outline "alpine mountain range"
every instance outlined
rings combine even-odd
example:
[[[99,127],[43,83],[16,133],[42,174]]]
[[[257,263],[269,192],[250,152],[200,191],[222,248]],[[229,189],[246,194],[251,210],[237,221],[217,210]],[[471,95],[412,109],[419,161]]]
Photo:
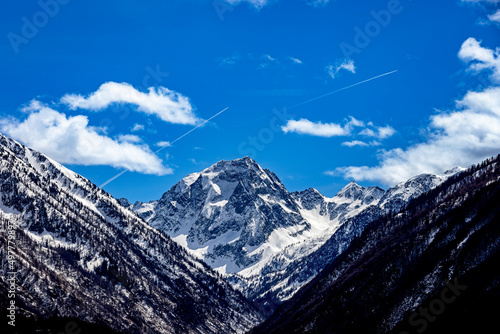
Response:
[[[447,324],[469,314],[490,319],[477,309],[498,295],[500,275],[494,264],[500,253],[498,191],[500,187],[499,158],[493,158],[467,169],[456,167],[440,175],[426,174],[418,175],[387,190],[376,187],[362,187],[352,181],[331,199],[313,188],[290,193],[277,176],[248,157],[230,161],[220,161],[203,171],[186,176],[155,201],[130,203],[127,199],[116,199],[89,181],[46,156],[0,134],[0,209],[1,233],[0,312],[3,318],[8,315],[9,273],[15,271],[18,288],[16,295],[18,333],[57,331],[69,321],[76,321],[80,327],[98,332],[141,333],[353,333],[362,330],[377,333],[420,328],[405,326],[407,319],[453,279],[467,281],[468,294],[436,323],[435,329],[447,328]],[[9,243],[8,229],[15,229],[15,243]],[[2,323],[2,332],[13,330]],[[464,307],[466,301],[477,307]]]

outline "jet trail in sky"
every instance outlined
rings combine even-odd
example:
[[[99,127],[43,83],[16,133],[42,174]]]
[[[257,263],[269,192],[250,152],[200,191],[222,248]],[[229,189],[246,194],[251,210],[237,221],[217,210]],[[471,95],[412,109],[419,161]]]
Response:
[[[170,146],[181,139],[197,129],[201,127],[207,123],[214,118],[226,111],[230,107],[227,107],[222,110],[208,119],[201,123],[199,125],[188,131],[173,141],[169,143],[169,145],[163,147],[154,152],[158,153],[161,151],[165,148]],[[106,181],[99,186],[101,189],[127,172],[127,170],[124,170]]]
[[[367,79],[359,82],[342,88],[336,90],[322,95],[300,103],[288,108],[288,110],[289,110],[317,100],[336,93],[343,91],[348,89],[368,82],[397,72],[399,70],[395,70]]]

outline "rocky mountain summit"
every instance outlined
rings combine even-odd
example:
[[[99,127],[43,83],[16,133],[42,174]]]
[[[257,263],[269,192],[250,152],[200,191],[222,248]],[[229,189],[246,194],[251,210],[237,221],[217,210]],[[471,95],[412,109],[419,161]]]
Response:
[[[221,161],[201,172],[188,175],[176,184],[158,200],[147,203],[136,202],[131,208],[152,226],[168,235],[189,251],[226,277],[232,284],[249,298],[273,310],[273,305],[289,298],[304,284],[314,277],[323,267],[349,245],[350,241],[362,232],[367,223],[385,213],[399,210],[411,199],[434,188],[454,173],[439,175],[426,174],[417,176],[386,191],[377,187],[362,187],[352,181],[331,199],[312,188],[290,194],[275,174],[259,165],[249,157],[231,161]]]

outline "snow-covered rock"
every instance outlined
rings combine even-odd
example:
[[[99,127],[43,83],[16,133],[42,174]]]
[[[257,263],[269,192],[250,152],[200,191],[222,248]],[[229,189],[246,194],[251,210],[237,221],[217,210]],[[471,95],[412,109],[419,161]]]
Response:
[[[250,299],[271,298],[279,302],[288,298],[317,274],[332,257],[347,247],[354,236],[359,234],[370,221],[389,211],[399,210],[409,200],[433,188],[445,180],[449,176],[421,175],[386,191],[376,187],[362,187],[352,181],[333,197],[329,198],[312,188],[299,192],[289,193],[275,174],[261,167],[251,158],[246,157],[232,161],[221,161],[201,172],[188,175],[175,185],[158,200],[147,203],[135,203],[132,209],[153,227],[167,234],[193,254],[227,277],[232,284],[246,294]],[[332,252],[322,247],[333,235],[336,251]],[[329,253],[328,257],[316,254],[318,252]],[[299,268],[304,270],[305,275],[298,273]],[[314,267],[306,271],[304,266]],[[312,262],[309,257],[317,257]],[[320,256],[324,261],[316,261]],[[291,279],[298,275],[301,279]],[[350,223],[341,228],[346,222]]]
[[[0,311],[5,310],[9,302],[7,278],[14,271],[19,287],[15,297],[18,317],[41,319],[71,317],[84,321],[97,323],[120,332],[149,333],[181,332],[186,333],[244,333],[261,320],[260,316],[244,297],[204,263],[193,257],[167,236],[151,227],[130,210],[128,201],[118,201],[83,177],[69,170],[51,159],[0,134],[0,249],[0,259],[12,259],[12,265],[0,266]],[[7,231],[13,229],[15,238],[11,240]]]

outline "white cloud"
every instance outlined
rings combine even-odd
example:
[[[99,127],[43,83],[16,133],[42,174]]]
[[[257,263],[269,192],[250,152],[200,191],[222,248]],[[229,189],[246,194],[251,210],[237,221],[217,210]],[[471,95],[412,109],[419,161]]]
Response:
[[[385,139],[391,137],[396,131],[395,129],[390,126],[387,126],[383,127],[379,127],[377,128],[378,132],[378,134],[377,138],[381,139]]]
[[[377,136],[376,132],[372,129],[366,128],[367,129],[363,129],[359,134],[365,136],[371,137],[375,137]]]
[[[292,132],[295,133],[315,136],[326,137],[342,136],[346,136],[351,134],[352,127],[357,126],[364,126],[364,123],[350,116],[350,120],[343,126],[339,124],[333,123],[312,122],[306,119],[294,120],[289,120],[286,125],[282,127],[282,131],[286,133]]]
[[[351,141],[343,142],[342,145],[344,146],[351,147],[355,147],[357,146],[362,147],[379,146],[382,144],[378,141],[372,141],[368,142],[357,140],[353,140],[355,141]]]
[[[377,127],[371,122],[366,123],[351,116],[343,125],[335,123],[331,123],[313,122],[307,119],[293,120],[289,120],[286,125],[281,128],[286,133],[293,133],[323,137],[348,136],[354,136],[353,132],[354,128],[364,128],[357,134],[366,137],[373,137],[379,140],[385,139],[393,135],[396,131],[391,126]],[[351,147],[358,146],[362,146],[366,147],[371,146],[378,146],[382,144],[375,140],[368,142],[357,140],[347,141],[342,143],[343,146]]]
[[[163,87],[154,88],[150,87],[148,93],[144,93],[137,90],[129,84],[125,83],[107,82],[100,86],[96,92],[92,93],[86,97],[76,94],[67,94],[61,98],[61,102],[67,105],[73,110],[80,108],[83,109],[96,111],[104,109],[115,103],[136,105],[138,110],[148,114],[152,114],[157,116],[164,121],[176,124],[196,124],[200,121],[194,114],[192,105],[187,97]]]
[[[351,141],[343,142],[342,144],[343,146],[352,147],[358,146],[362,147],[379,146],[381,145],[381,143],[377,141],[363,142],[365,141],[353,140],[355,141]]]
[[[476,5],[483,9],[483,11],[488,11],[494,7],[496,7],[495,3],[496,4],[500,4],[500,0],[461,0],[461,2]],[[494,23],[500,23],[500,10],[497,10],[495,13],[488,15],[488,20],[481,19],[478,23],[478,24],[483,25]]]
[[[351,147],[358,146],[365,147],[369,146],[369,144],[365,142],[357,140],[353,140],[355,141],[343,142],[342,145],[345,146]]]
[[[135,123],[137,124],[134,124],[131,130],[133,132],[135,132],[140,131],[145,129],[145,126],[141,124]]]
[[[295,120],[289,120],[286,125],[281,128],[285,133],[294,132],[300,134],[304,134],[324,137],[343,136],[347,135],[348,131],[343,127],[338,124],[330,123],[312,122],[306,119],[301,119],[297,121]]]
[[[166,141],[161,141],[157,143],[156,142],[156,146],[163,148],[165,147],[169,147],[171,146],[170,142]]]
[[[293,62],[293,63],[297,64],[301,64],[303,63],[300,59],[292,57],[287,58]]]
[[[326,70],[331,77],[332,79],[336,78],[339,72],[343,70],[350,72],[354,74],[356,72],[356,68],[352,59],[342,59],[344,60],[340,60],[334,65],[330,65],[326,67]]]
[[[382,151],[379,157],[380,162],[378,166],[346,167],[337,169],[335,173],[360,181],[364,180],[379,181],[390,186],[421,173],[440,173],[455,166],[468,166],[489,157],[500,153],[500,87],[492,87],[480,92],[468,92],[463,99],[457,102],[457,110],[432,116],[430,124],[428,128],[429,134],[426,142],[414,145],[406,149],[399,148],[388,151]]]
[[[354,126],[355,127],[364,127],[365,125],[363,121],[358,120],[351,116],[350,115],[349,119],[348,123],[347,123],[349,127],[350,128]]]
[[[263,59],[270,62],[275,62],[276,60],[275,58],[268,54],[266,54],[262,56]]]
[[[374,137],[380,139],[385,139],[390,137],[396,132],[395,129],[388,125],[384,127],[377,127],[373,126],[370,122],[369,126],[372,126],[372,128],[365,128],[358,134],[369,137]]]
[[[135,135],[125,134],[127,135],[119,135],[118,137],[118,141],[121,142],[138,143],[142,142],[142,139],[139,137]]]
[[[500,10],[497,10],[496,12],[490,15],[488,15],[488,19],[492,22],[500,23]]]
[[[481,46],[481,41],[478,41],[474,38],[468,38],[462,45],[458,54],[458,57],[467,64],[469,65],[468,70],[472,71],[476,73],[485,70],[491,71],[491,79],[495,82],[500,83],[500,48],[496,48],[496,50],[489,49]]]
[[[64,114],[50,108],[37,101],[33,102],[23,110],[31,114],[22,122],[10,119],[4,119],[0,121],[0,128],[2,132],[45,154],[61,163],[84,165],[107,165],[141,173],[161,175],[172,173],[171,169],[162,165],[162,161],[145,145],[138,145],[139,138],[132,135],[123,135],[115,140],[105,135],[105,129],[88,126],[88,117],[80,115],[68,117]]]

